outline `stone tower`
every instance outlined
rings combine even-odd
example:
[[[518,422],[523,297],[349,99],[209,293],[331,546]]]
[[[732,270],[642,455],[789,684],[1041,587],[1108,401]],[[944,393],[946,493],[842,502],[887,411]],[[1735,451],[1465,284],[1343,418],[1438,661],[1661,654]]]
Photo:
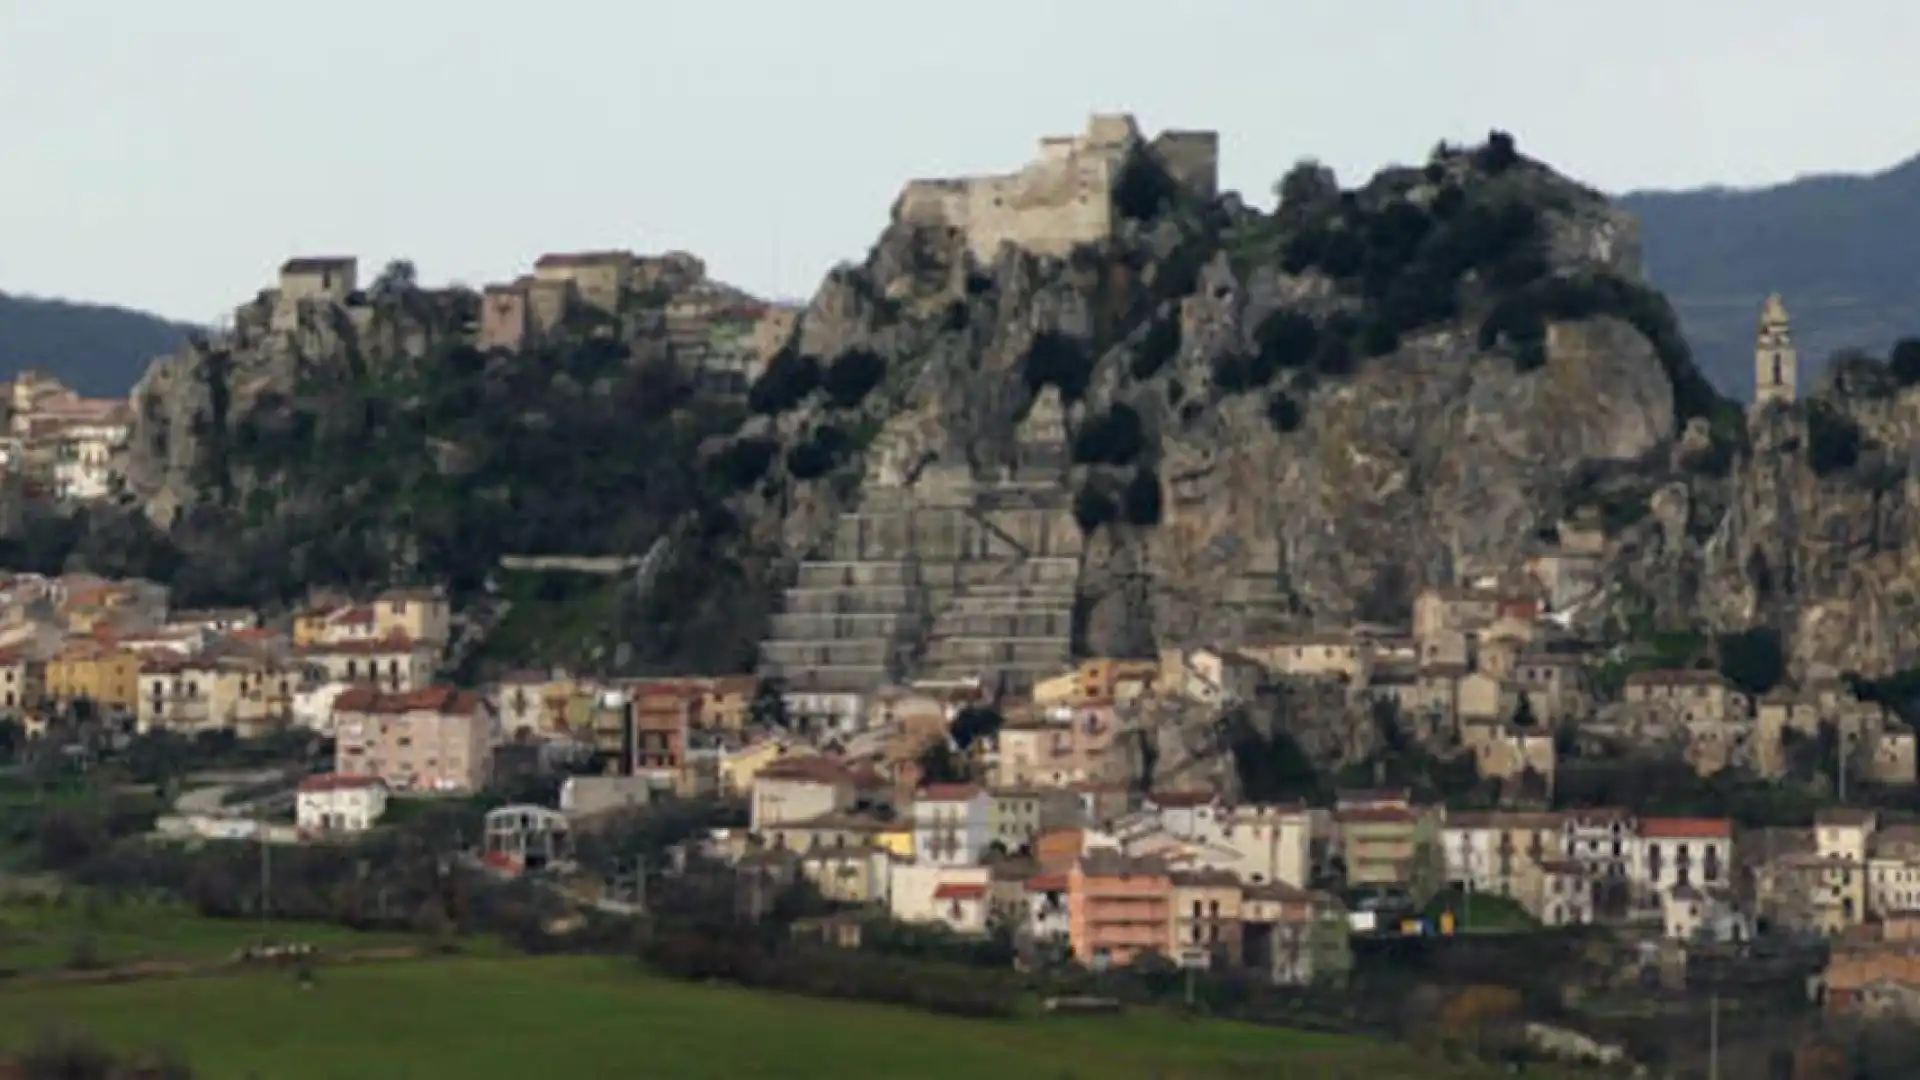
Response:
[[[1788,316],[1781,298],[1776,292],[1767,298],[1760,315],[1756,342],[1755,365],[1755,408],[1763,407],[1773,402],[1792,402],[1796,399],[1797,383],[1797,355],[1791,335]]]

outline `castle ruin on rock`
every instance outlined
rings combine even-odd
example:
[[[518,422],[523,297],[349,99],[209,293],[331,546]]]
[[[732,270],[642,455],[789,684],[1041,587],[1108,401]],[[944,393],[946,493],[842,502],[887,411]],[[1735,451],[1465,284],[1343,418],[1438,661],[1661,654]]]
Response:
[[[1208,200],[1217,192],[1218,134],[1210,131],[1165,131],[1149,143],[1142,138],[1136,120],[1129,114],[1095,114],[1081,135],[1043,137],[1039,157],[1013,174],[910,181],[893,209],[896,221],[912,227],[951,228],[964,235],[976,262],[989,263],[1004,242],[1039,255],[1064,256],[1080,245],[1099,242],[1111,236],[1118,216],[1117,197],[1127,169],[1143,156],[1152,159],[1174,182]]]
[[[892,427],[874,447],[862,501],[841,516],[827,549],[803,563],[761,650],[760,672],[802,692],[854,693],[913,678],[964,680],[979,677],[989,686],[1020,691],[1069,662],[1082,539],[1062,477],[1067,464],[1065,421],[1057,392],[1050,389],[1034,402],[1020,430],[1015,462],[1000,475],[983,479],[962,452],[927,453],[903,428]]]

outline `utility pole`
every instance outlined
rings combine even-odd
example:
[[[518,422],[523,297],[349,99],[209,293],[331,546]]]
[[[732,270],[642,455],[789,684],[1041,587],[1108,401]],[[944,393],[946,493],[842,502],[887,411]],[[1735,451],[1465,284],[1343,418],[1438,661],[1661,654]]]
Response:
[[[1708,1080],[1719,1080],[1719,1002],[1717,988],[1710,998],[1709,1049]]]
[[[269,937],[271,879],[270,846],[268,840],[268,824],[263,816],[256,816],[256,826],[260,855],[260,915],[263,945]]]

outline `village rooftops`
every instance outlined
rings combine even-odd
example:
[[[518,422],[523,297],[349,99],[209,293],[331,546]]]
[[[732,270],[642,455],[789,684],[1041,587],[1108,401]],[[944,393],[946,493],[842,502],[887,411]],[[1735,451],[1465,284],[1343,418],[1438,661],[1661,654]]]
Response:
[[[936,900],[976,900],[985,897],[988,888],[985,884],[956,882],[947,882],[939,885],[932,896]]]
[[[977,785],[958,783],[931,784],[915,792],[915,800],[922,803],[941,802],[963,802],[968,801],[982,794],[985,789]]]
[[[1703,818],[1641,818],[1639,832],[1643,839],[1674,840],[1731,840],[1733,835],[1733,823],[1727,819]]]

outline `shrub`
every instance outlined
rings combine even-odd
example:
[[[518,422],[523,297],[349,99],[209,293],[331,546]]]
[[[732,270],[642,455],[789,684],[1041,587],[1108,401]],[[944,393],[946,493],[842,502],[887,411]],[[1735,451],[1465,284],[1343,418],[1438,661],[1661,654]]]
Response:
[[[1161,521],[1163,508],[1160,480],[1156,472],[1150,467],[1143,467],[1135,473],[1124,492],[1122,507],[1125,519],[1131,525],[1146,527],[1158,525]]]
[[[1091,533],[1104,525],[1110,524],[1119,519],[1119,508],[1111,496],[1090,483],[1076,494],[1073,508],[1076,522],[1083,533]]]
[[[1035,392],[1048,385],[1056,386],[1064,402],[1074,402],[1083,397],[1092,373],[1093,359],[1081,341],[1056,331],[1046,330],[1036,334],[1023,363],[1023,374],[1030,389]]]
[[[886,363],[878,354],[868,349],[856,348],[843,353],[826,369],[821,382],[832,404],[839,408],[851,408],[858,405],[882,380],[886,373]]]
[[[1089,419],[1074,436],[1071,446],[1073,461],[1084,464],[1100,464],[1122,467],[1132,464],[1146,447],[1144,424],[1138,412],[1123,402],[1116,402],[1106,414]]]
[[[1130,363],[1130,373],[1137,379],[1146,379],[1153,376],[1177,356],[1182,344],[1182,332],[1178,316],[1157,318],[1152,321]]]
[[[1811,466],[1817,475],[1825,476],[1853,468],[1859,461],[1864,439],[1861,429],[1854,420],[1824,401],[1815,401],[1809,408],[1807,418],[1809,457]]]
[[[1267,378],[1277,371],[1310,366],[1319,345],[1320,332],[1311,318],[1294,311],[1279,309],[1265,316],[1256,327],[1254,333],[1261,369],[1267,372]]]
[[[749,437],[732,442],[709,460],[709,466],[730,491],[741,491],[750,488],[766,475],[780,449],[778,441],[763,437]]]
[[[816,429],[808,440],[789,450],[786,460],[788,470],[795,478],[805,480],[818,478],[832,471],[841,461],[849,444],[847,435],[835,425],[827,424]]]
[[[1889,358],[1888,368],[1900,386],[1910,386],[1920,382],[1920,341],[1912,338],[1904,338],[1895,343]]]
[[[820,362],[790,349],[784,349],[776,355],[749,390],[749,406],[755,413],[775,415],[789,411],[797,406],[821,384]]]
[[[1303,422],[1303,414],[1297,402],[1288,394],[1276,391],[1270,398],[1267,405],[1266,414],[1274,428],[1281,433],[1290,433],[1297,430]]]
[[[1510,133],[1494,129],[1489,134],[1485,144],[1474,153],[1474,164],[1482,171],[1490,175],[1498,175],[1519,163],[1520,159],[1514,138]]]

